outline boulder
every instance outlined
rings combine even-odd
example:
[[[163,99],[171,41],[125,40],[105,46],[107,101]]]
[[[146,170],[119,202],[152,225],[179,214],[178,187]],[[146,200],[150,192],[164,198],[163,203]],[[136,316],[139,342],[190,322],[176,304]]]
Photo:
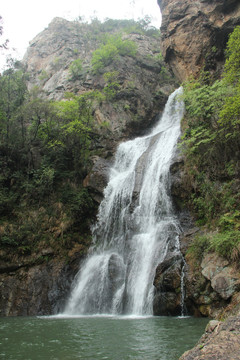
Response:
[[[209,280],[210,280],[212,288],[225,300],[229,299],[236,291],[240,291],[240,276],[239,272],[235,267],[231,266],[227,260],[220,257],[216,254],[207,254],[203,259],[201,265],[202,270],[202,274]]]
[[[98,203],[100,203],[103,197],[103,193],[109,179],[109,174],[111,163],[110,161],[97,156],[95,156],[93,160],[92,158],[94,164],[92,168],[90,173],[88,174],[83,183],[84,187],[88,187],[91,193],[94,200]]]
[[[156,270],[155,280],[154,278],[155,294],[153,304],[153,309],[154,315],[181,315],[181,277],[183,265],[183,259],[180,253],[169,253],[162,263],[159,264]]]
[[[197,345],[192,349],[186,352],[181,356],[179,360],[240,360],[240,316],[236,317],[232,317],[228,319],[224,322],[214,321],[210,321],[206,328],[205,333],[201,338]]]

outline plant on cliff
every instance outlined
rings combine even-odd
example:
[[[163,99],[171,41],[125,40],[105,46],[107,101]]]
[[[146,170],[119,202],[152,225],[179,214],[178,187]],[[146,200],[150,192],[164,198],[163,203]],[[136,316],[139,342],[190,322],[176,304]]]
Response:
[[[186,164],[187,174],[193,185],[192,191],[189,195],[189,203],[201,224],[207,224],[213,227],[218,226],[219,232],[210,239],[206,248],[217,252],[222,256],[234,258],[240,256],[239,247],[239,216],[235,215],[239,213],[240,185],[239,183],[240,167],[240,77],[240,27],[236,27],[229,39],[226,53],[227,57],[223,75],[221,80],[213,81],[208,73],[204,73],[196,80],[192,79],[184,84],[184,97],[186,108],[186,115],[183,122],[184,133],[181,145],[186,156]],[[231,224],[231,227],[226,227],[226,223]]]
[[[77,80],[81,78],[82,74],[83,67],[82,64],[82,60],[78,58],[78,59],[73,60],[71,64],[70,65],[69,69],[70,77],[71,80]]]
[[[116,35],[110,35],[106,36],[103,44],[97,49],[93,52],[92,59],[92,66],[94,73],[99,73],[107,66],[118,59],[120,55],[123,56],[135,56],[136,52],[136,45],[132,40],[122,39],[121,34]]]
[[[120,89],[120,84],[118,80],[118,75],[120,74],[116,71],[112,71],[114,72],[108,72],[104,73],[103,77],[106,83],[105,87],[104,87],[103,91],[105,95],[107,100],[113,100],[117,93]]]

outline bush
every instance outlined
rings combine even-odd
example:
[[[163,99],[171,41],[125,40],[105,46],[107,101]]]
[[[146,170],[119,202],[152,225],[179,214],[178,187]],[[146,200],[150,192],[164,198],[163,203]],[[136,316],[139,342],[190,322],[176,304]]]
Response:
[[[121,35],[114,35],[106,37],[105,44],[103,44],[97,49],[93,52],[92,61],[92,66],[94,73],[98,73],[107,66],[118,59],[120,55],[123,56],[135,56],[136,52],[136,45],[133,41],[127,40],[122,40]]]
[[[235,231],[233,230],[231,231],[227,231],[215,234],[210,240],[209,249],[209,251],[214,251],[219,255],[230,260],[235,260],[239,257],[240,253],[240,240],[239,231]]]
[[[190,254],[199,261],[201,261],[205,253],[208,251],[210,243],[209,238],[206,236],[197,236],[191,244],[188,249],[188,253]]]
[[[80,78],[81,78],[82,74],[82,61],[81,59],[77,59],[75,60],[70,64],[69,71],[72,80],[76,80]]]
[[[86,218],[92,212],[94,207],[93,202],[93,201],[86,188],[79,187],[79,188],[75,186],[70,184],[66,184],[63,188],[62,190],[61,197],[61,201],[68,206],[69,209],[73,218],[79,222],[80,222]]]

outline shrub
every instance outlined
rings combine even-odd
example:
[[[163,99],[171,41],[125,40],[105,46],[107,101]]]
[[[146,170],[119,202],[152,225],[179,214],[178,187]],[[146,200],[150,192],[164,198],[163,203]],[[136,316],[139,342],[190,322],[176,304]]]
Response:
[[[94,73],[99,73],[102,69],[118,59],[120,55],[123,56],[134,56],[136,53],[136,45],[133,41],[129,40],[122,40],[121,35],[112,35],[105,38],[105,43],[100,46],[101,47],[97,49],[93,52],[92,61],[92,66]]]
[[[73,80],[76,80],[80,78],[81,78],[82,74],[82,61],[81,59],[78,59],[74,60],[71,64],[69,68],[69,72],[71,76],[72,81]]]

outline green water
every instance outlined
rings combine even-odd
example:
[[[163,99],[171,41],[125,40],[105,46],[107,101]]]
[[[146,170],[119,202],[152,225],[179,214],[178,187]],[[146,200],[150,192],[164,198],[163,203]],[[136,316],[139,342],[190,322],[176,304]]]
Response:
[[[54,360],[72,360],[76,359],[107,360],[176,360],[186,350],[192,347],[198,340],[202,334],[207,323],[206,319],[162,317],[137,318],[115,317],[75,317],[69,318],[37,317],[0,318],[0,359],[27,360],[43,359]]]

